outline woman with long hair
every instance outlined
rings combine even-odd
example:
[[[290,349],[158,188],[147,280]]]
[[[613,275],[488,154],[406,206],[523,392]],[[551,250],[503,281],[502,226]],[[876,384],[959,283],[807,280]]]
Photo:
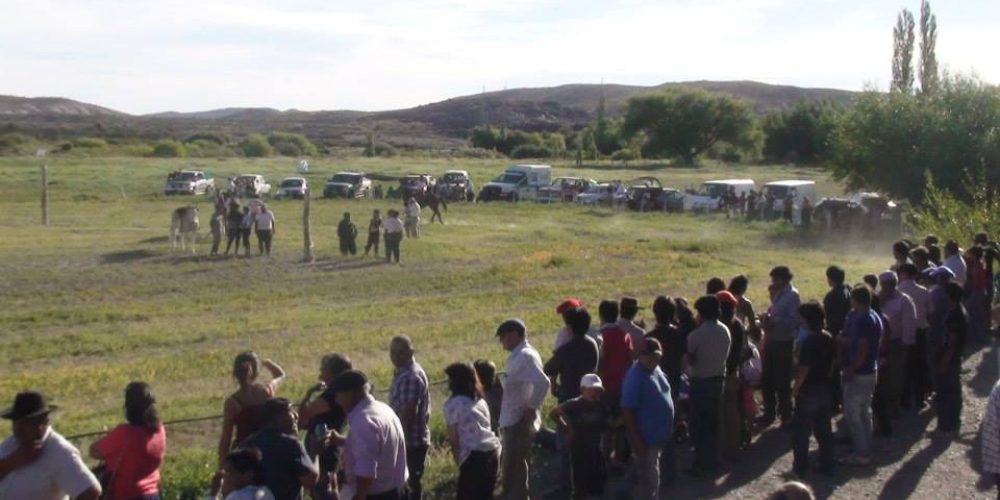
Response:
[[[112,500],[159,500],[159,469],[162,464],[166,446],[165,429],[159,418],[154,397],[148,384],[141,382],[131,382],[125,389],[125,422],[91,445],[89,452],[92,457],[104,462],[109,478],[104,498]]]
[[[255,352],[249,351],[238,354],[234,361],[232,374],[240,388],[225,400],[224,405],[222,430],[218,447],[219,464],[221,466],[225,458],[233,448],[259,429],[262,423],[259,414],[264,403],[274,397],[285,376],[284,370],[270,359],[261,360]],[[271,380],[265,384],[257,381],[261,367],[266,368],[271,375]]]
[[[459,465],[459,475],[456,500],[475,500],[492,499],[498,471],[500,442],[491,429],[489,407],[483,397],[482,387],[474,368],[466,363],[454,363],[445,369],[451,396],[444,405],[443,410],[447,427],[447,436],[455,462]]]

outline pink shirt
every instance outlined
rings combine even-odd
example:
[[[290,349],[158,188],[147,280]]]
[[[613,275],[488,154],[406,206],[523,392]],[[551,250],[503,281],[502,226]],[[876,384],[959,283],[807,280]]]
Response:
[[[165,430],[162,425],[154,432],[139,426],[128,424],[120,424],[96,444],[108,469],[114,476],[110,488],[110,499],[129,499],[157,493],[160,476],[159,468],[162,464],[166,446]]]
[[[344,468],[347,484],[356,492],[357,477],[373,479],[369,494],[373,495],[401,489],[405,485],[407,478],[406,458],[403,429],[400,421],[392,408],[369,395],[355,406],[347,416],[348,424],[350,428],[344,449]]]
[[[903,344],[909,346],[914,344],[917,327],[917,314],[915,306],[911,298],[907,295],[897,290],[891,295],[882,299],[882,313],[889,319],[890,335],[890,340],[902,340]]]

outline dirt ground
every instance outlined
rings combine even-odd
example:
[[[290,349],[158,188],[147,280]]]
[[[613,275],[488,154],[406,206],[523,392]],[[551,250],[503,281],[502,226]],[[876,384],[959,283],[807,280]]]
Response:
[[[970,341],[963,366],[963,406],[961,435],[953,440],[932,438],[926,434],[936,426],[934,412],[929,407],[918,414],[904,412],[894,423],[894,437],[890,440],[875,438],[873,465],[866,467],[838,466],[833,476],[811,475],[808,481],[819,499],[976,499],[997,498],[992,482],[982,480],[978,472],[981,455],[979,443],[979,428],[989,394],[998,377],[998,344]],[[790,435],[774,426],[755,436],[752,445],[733,462],[725,465],[724,472],[713,478],[692,478],[680,473],[676,484],[663,490],[661,499],[727,498],[763,499],[777,486],[788,480],[793,480]],[[535,457],[535,474],[532,480],[533,498],[543,498],[542,492],[550,490],[555,474],[555,453],[539,450]],[[611,479],[605,499],[630,498],[627,475]],[[680,449],[678,466],[682,470],[690,465],[692,453],[687,449]],[[812,449],[814,465],[817,451],[813,440]],[[838,444],[838,456],[848,449]],[[839,426],[840,416],[833,421],[835,429]]]

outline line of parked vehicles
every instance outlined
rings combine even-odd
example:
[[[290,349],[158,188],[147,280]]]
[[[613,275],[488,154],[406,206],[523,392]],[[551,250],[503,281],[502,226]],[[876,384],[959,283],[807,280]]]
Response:
[[[322,192],[324,198],[363,198],[374,197],[405,198],[413,196],[421,200],[431,191],[447,201],[511,202],[528,201],[543,203],[573,203],[590,206],[622,206],[635,211],[692,212],[710,212],[723,210],[733,197],[744,199],[754,193],[761,202],[766,199],[778,200],[777,210],[782,210],[785,199],[790,197],[793,205],[793,222],[800,224],[803,205],[810,207],[816,218],[826,216],[827,226],[835,223],[840,213],[864,215],[877,212],[880,218],[898,218],[898,208],[892,201],[873,193],[859,193],[848,198],[818,198],[815,182],[807,180],[785,180],[766,183],[758,192],[754,179],[727,179],[705,181],[700,187],[684,190],[664,186],[657,177],[643,176],[627,181],[600,182],[589,178],[568,176],[552,178],[552,166],[540,164],[517,164],[509,167],[477,192],[467,170],[448,170],[439,178],[427,173],[414,173],[399,177],[387,177],[355,172],[338,172],[325,181]],[[173,172],[167,177],[164,194],[213,194],[217,188],[211,175],[203,171],[187,170]],[[227,191],[243,197],[272,197],[272,187],[263,176],[256,174],[244,174],[228,179]],[[273,194],[275,198],[303,198],[310,188],[306,177],[284,177]],[[385,194],[372,183],[376,179],[398,181],[398,187],[391,187]]]

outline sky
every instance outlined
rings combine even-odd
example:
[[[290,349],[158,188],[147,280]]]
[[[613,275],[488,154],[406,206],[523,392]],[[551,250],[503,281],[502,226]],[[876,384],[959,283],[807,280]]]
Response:
[[[67,97],[135,114],[251,106],[307,110],[355,109],[369,111],[404,108],[468,94],[512,88],[600,82],[640,85],[692,80],[751,80],[779,84],[859,90],[869,87],[888,88],[893,28],[898,11],[907,7],[919,17],[919,0],[335,0],[6,0],[0,22],[0,95]],[[938,19],[937,55],[942,67],[953,73],[973,74],[990,83],[1000,83],[1000,0],[937,0],[931,4]]]

